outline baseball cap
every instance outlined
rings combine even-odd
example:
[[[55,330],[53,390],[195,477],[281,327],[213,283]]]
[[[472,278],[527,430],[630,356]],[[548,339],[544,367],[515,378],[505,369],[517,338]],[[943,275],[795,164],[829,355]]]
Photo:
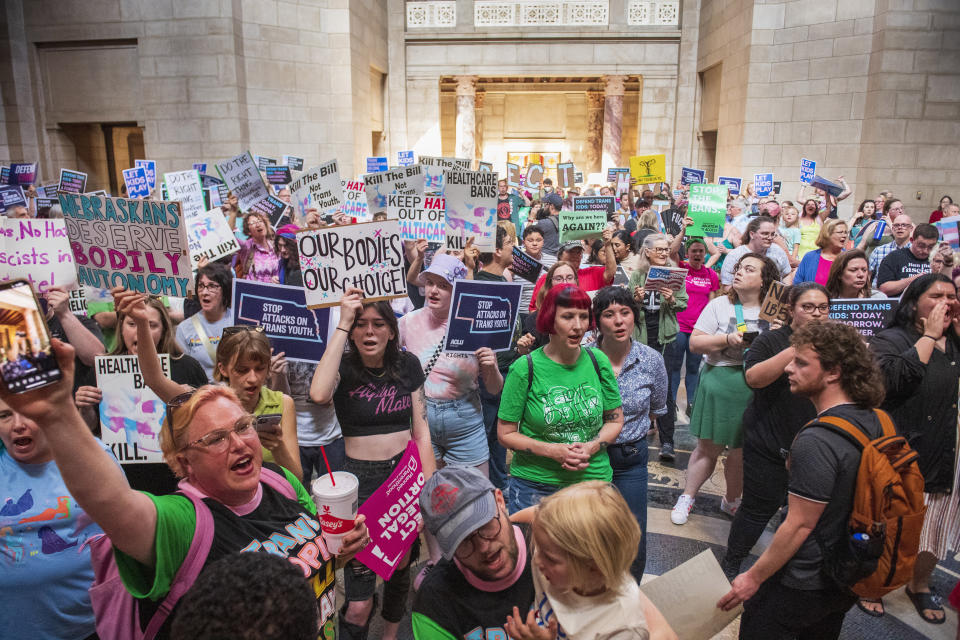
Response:
[[[559,195],[553,192],[544,196],[541,201],[544,204],[550,204],[554,206],[557,210],[561,209],[563,205],[563,199]]]
[[[579,241],[569,241],[561,244],[559,248],[560,252],[565,251],[577,249],[583,250],[583,244]]]
[[[426,280],[425,275],[429,273],[436,275],[445,279],[452,285],[455,280],[466,278],[467,272],[466,268],[462,261],[448,254],[439,254],[434,256],[430,266],[419,274],[417,282],[421,286],[426,286]]]
[[[473,467],[446,467],[434,473],[424,486],[419,499],[421,512],[426,527],[437,540],[444,558],[450,561],[460,543],[475,531],[497,517],[498,510],[493,486],[485,475]]]

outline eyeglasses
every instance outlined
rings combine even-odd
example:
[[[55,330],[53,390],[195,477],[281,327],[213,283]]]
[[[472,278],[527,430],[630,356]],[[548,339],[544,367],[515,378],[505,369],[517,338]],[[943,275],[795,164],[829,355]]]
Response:
[[[247,331],[259,333],[264,333],[264,327],[257,325],[233,325],[235,326],[225,327],[222,331],[222,335],[221,339],[225,339],[232,335],[233,335]]]
[[[461,542],[454,553],[455,557],[461,560],[464,560],[474,553],[479,545],[476,541],[476,538],[490,542],[495,541],[498,537],[502,529],[502,524],[499,512],[495,519],[494,519],[475,531]]]
[[[817,311],[821,314],[828,314],[830,310],[830,306],[829,303],[826,303],[818,305],[811,303],[805,303],[798,306],[805,313],[811,314],[815,311]]]
[[[893,224],[892,227],[896,229],[903,229],[912,227],[913,225],[909,223],[901,223],[897,224]]]
[[[206,290],[216,291],[222,288],[220,284],[215,282],[213,283],[200,283],[196,285],[196,291],[199,292]]]
[[[566,283],[576,283],[576,274],[571,274],[566,276],[560,275],[561,276],[555,275],[551,277],[551,282],[555,284]]]
[[[251,439],[258,437],[256,430],[253,427],[255,417],[251,415],[247,415],[237,421],[232,429],[220,429],[213,431],[194,441],[189,443],[180,449],[181,451],[190,448],[199,446],[214,454],[223,453],[228,449],[231,434],[235,434],[244,439],[250,438]]]
[[[776,236],[776,232],[770,232],[764,233],[758,232],[757,235],[762,238],[772,239]]]
[[[669,248],[667,247],[653,247],[649,249],[649,250],[659,254],[668,254],[669,252]]]

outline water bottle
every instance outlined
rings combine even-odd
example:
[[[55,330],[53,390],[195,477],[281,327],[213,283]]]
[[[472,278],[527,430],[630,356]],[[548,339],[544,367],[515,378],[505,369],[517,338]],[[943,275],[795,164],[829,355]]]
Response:
[[[870,541],[870,536],[865,533],[854,533],[851,538],[853,546],[857,549],[862,551],[866,551],[868,549]]]

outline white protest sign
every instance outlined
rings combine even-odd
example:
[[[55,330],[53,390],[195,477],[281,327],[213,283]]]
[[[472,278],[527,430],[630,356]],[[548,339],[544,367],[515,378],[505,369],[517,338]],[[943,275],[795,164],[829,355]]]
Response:
[[[424,156],[419,156],[418,161],[424,168],[424,187],[423,192],[427,195],[443,195],[444,191],[444,183],[443,174],[444,170],[451,170],[456,169],[469,170],[473,163],[468,159]]]
[[[166,185],[169,200],[181,202],[181,209],[185,217],[189,219],[206,211],[203,193],[203,189],[199,174],[196,170],[187,170],[178,172],[164,173],[163,178]]]
[[[386,210],[388,202],[387,197],[392,194],[424,194],[424,167],[418,164],[363,176],[368,207],[368,211],[370,215]]]
[[[82,315],[87,315],[88,309],[84,286],[68,291],[69,296],[69,300],[68,302],[71,313]]]
[[[446,206],[446,247],[450,249],[463,250],[468,239],[473,238],[473,246],[483,252],[491,252],[495,251],[496,235],[496,212],[498,191],[497,187],[498,179],[496,173],[481,171],[452,170],[444,172],[444,195]]]
[[[405,241],[413,241],[424,239],[432,243],[440,243],[444,241],[445,225],[445,202],[443,198],[435,196],[393,194],[388,196],[387,211],[388,219],[399,219],[401,239]]]
[[[159,441],[159,437],[167,407],[146,384],[140,372],[137,356],[123,356],[97,356],[95,363],[97,385],[102,391],[100,407],[101,438],[120,463],[160,463],[164,461]],[[170,356],[162,353],[160,360],[164,375],[170,377]]]
[[[251,206],[270,195],[266,185],[263,180],[256,164],[248,151],[228,160],[216,164],[217,171],[233,193],[238,199],[239,207],[243,210],[247,210]]]
[[[42,294],[50,287],[58,286],[70,289],[77,284],[77,273],[64,221],[60,219],[2,219],[3,248],[0,252],[0,280],[23,278],[29,280],[35,289]]]
[[[205,256],[211,262],[239,251],[239,244],[235,235],[230,229],[222,210],[218,207],[192,216],[186,216],[188,246],[192,264],[196,265]]]
[[[407,294],[399,220],[383,221],[305,230],[297,233],[300,263],[308,308],[321,308],[338,305],[346,289],[354,287],[362,289],[365,302],[403,297]]]
[[[337,161],[335,159],[323,164],[309,169],[288,185],[293,201],[301,218],[305,217],[308,209],[315,208],[323,215],[331,214],[340,210],[344,199]]]

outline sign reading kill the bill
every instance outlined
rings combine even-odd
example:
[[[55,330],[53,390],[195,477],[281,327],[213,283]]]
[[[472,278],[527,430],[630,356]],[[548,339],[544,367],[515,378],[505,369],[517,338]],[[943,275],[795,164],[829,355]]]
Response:
[[[444,171],[457,169],[462,170],[469,170],[472,164],[469,159],[423,156],[418,156],[418,162],[424,167],[424,184],[423,193],[426,195],[444,195]]]
[[[166,406],[146,384],[140,371],[137,356],[131,355],[115,356],[97,356],[95,366],[97,385],[102,391],[100,407],[101,439],[110,449],[119,462],[126,464],[162,463],[163,459],[159,439],[159,435],[166,412]],[[171,374],[169,354],[161,354],[159,358],[164,375],[169,378]]]
[[[445,202],[443,197],[417,195],[391,194],[388,198],[388,202],[386,210],[388,219],[399,219],[401,239],[405,241],[413,241],[424,239],[432,243],[440,243],[444,242],[445,224]]]
[[[469,239],[473,238],[473,246],[483,252],[491,252],[495,251],[496,235],[496,211],[498,190],[496,173],[479,171],[454,170],[444,172],[444,194],[446,205],[446,249],[462,250]]]
[[[339,211],[343,203],[344,195],[339,172],[337,160],[335,159],[310,169],[288,185],[293,201],[297,208],[297,213],[301,220],[305,217],[308,209],[316,208],[321,215],[328,215]]]
[[[303,230],[297,233],[300,263],[308,308],[323,308],[339,304],[346,290],[354,287],[362,290],[364,301],[386,300],[407,296],[399,220],[383,221]]]
[[[423,194],[424,176],[422,165],[418,164],[363,176],[369,215],[387,211],[388,197],[392,194]]]
[[[107,290],[119,286],[141,293],[182,297],[193,291],[192,267],[189,257],[186,230],[179,202],[155,201],[77,194],[60,193],[59,198],[80,284]]]

